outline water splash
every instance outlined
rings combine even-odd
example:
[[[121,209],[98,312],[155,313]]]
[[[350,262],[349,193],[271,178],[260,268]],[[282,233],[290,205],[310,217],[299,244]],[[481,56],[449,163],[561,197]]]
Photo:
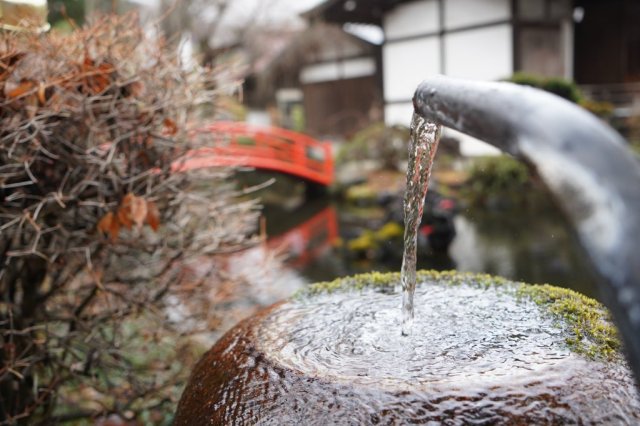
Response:
[[[428,189],[431,171],[441,132],[441,126],[433,122],[428,121],[414,112],[411,123],[411,133],[409,149],[409,158],[406,179],[406,187],[404,201],[404,220],[405,224],[404,239],[404,250],[401,271],[402,301],[402,335],[409,335],[411,330],[414,316],[414,295],[416,283],[417,237],[418,228],[422,218],[425,197]]]

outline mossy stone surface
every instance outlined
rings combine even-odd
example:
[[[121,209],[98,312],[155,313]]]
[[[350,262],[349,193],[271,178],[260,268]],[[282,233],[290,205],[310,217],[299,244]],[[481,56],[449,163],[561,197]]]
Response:
[[[428,285],[428,282],[451,285],[459,285],[463,284],[485,288],[498,287],[520,298],[533,301],[545,312],[565,322],[571,335],[565,340],[571,349],[591,359],[609,360],[621,356],[620,351],[621,345],[617,330],[613,324],[608,310],[597,301],[572,290],[545,284],[529,284],[511,281],[504,278],[486,274],[464,273],[453,271],[443,271],[423,270],[417,272],[418,285]],[[326,292],[361,290],[367,288],[392,289],[399,285],[400,273],[388,273],[372,272],[314,284],[296,293],[293,298],[302,298]]]

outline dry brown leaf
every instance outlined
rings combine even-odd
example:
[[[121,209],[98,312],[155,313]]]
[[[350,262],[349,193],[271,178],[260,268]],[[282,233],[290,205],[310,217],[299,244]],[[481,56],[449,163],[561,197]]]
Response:
[[[122,200],[117,213],[117,219],[120,224],[130,230],[134,223],[138,228],[142,227],[147,216],[148,210],[147,202],[144,198],[135,196],[133,193],[128,193]]]
[[[99,94],[104,92],[111,84],[111,74],[115,71],[113,65],[106,63],[104,63],[96,68],[97,74],[91,78],[90,86],[94,94]]]
[[[128,193],[122,200],[119,208],[117,214],[117,218],[122,225],[130,230],[133,225],[133,221],[131,215],[131,207],[132,201],[135,197],[133,193]]]
[[[112,242],[116,240],[119,234],[120,228],[120,224],[118,220],[114,217],[110,225],[111,225],[109,230]]]
[[[89,71],[93,68],[94,64],[94,62],[92,58],[85,54],[85,55],[82,66],[82,70],[85,72]]]
[[[147,214],[146,221],[154,232],[158,231],[160,223],[159,215],[159,211],[155,202],[151,201],[147,203]]]
[[[176,123],[172,120],[168,118],[165,118],[163,122],[164,127],[163,132],[165,134],[170,135],[172,136],[176,134],[178,130]]]
[[[19,97],[32,90],[35,86],[34,82],[26,80],[28,81],[23,81],[18,84],[17,87],[11,89],[9,85],[5,85],[5,90],[9,89],[9,91],[5,94],[9,98],[15,98]]]
[[[116,240],[119,234],[120,228],[120,224],[117,217],[112,212],[108,212],[99,220],[97,227],[98,231],[105,234],[109,234],[112,240]]]
[[[85,56],[84,60],[81,66],[81,71],[87,76],[83,79],[83,83],[89,92],[95,95],[103,93],[106,90],[111,86],[111,74],[115,72],[114,66],[108,63],[103,63],[95,67],[95,61],[88,56]]]
[[[130,213],[128,209],[129,208],[122,208],[122,207],[118,209],[116,221],[117,219],[121,225],[125,228],[130,230],[133,226],[133,222],[130,217]]]
[[[114,216],[112,212],[108,212],[102,217],[98,223],[97,228],[98,231],[104,233],[109,233],[110,227],[111,229],[111,224],[114,219]]]

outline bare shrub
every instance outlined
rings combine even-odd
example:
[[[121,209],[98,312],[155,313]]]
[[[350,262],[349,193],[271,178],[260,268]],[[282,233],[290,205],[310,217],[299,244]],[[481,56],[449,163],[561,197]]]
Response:
[[[123,418],[155,415],[153,409],[170,403],[186,371],[175,361],[188,359],[188,347],[178,341],[188,332],[167,321],[166,299],[182,275],[181,260],[194,255],[224,253],[247,246],[257,215],[254,201],[238,201],[224,169],[205,173],[207,192],[192,191],[193,175],[174,172],[182,157],[196,142],[189,134],[200,106],[212,103],[221,89],[214,70],[180,64],[179,56],[160,41],[147,36],[134,16],[104,17],[69,35],[0,34],[0,344],[0,424],[49,423],[118,413]]]

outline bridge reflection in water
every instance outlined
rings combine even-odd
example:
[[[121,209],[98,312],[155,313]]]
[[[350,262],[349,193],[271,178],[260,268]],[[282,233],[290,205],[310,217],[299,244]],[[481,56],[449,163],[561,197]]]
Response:
[[[319,257],[327,253],[332,248],[339,238],[338,219],[336,211],[334,207],[329,205],[302,223],[288,230],[284,233],[268,239],[267,244],[268,248],[276,251],[285,255],[285,262],[288,266],[299,270],[304,268]]]
[[[323,205],[305,212],[297,211],[293,221],[303,219],[300,223],[287,229],[264,242],[248,249],[222,257],[200,256],[182,266],[182,276],[179,287],[183,290],[170,303],[170,314],[178,325],[186,316],[182,311],[207,312],[206,317],[199,320],[201,329],[208,330],[202,337],[210,344],[239,321],[261,308],[286,298],[310,282],[300,272],[324,256],[331,256],[331,250],[339,237],[337,213],[333,206]],[[284,262],[275,259],[282,258]]]

